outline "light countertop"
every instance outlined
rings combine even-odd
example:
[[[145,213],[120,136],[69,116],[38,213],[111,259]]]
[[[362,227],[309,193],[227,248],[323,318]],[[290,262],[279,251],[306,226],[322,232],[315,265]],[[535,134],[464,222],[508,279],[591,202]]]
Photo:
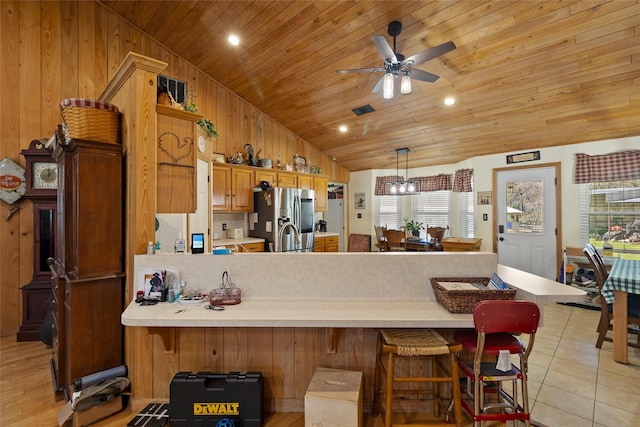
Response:
[[[154,306],[141,306],[132,301],[122,315],[122,323],[127,326],[194,327],[434,327],[446,328],[473,327],[471,314],[452,314],[437,302],[430,283],[431,277],[489,277],[496,271],[508,283],[519,290],[515,298],[536,302],[541,310],[547,302],[578,302],[584,299],[585,293],[581,290],[497,264],[497,257],[494,253],[475,252],[401,253],[249,253],[241,255],[135,255],[136,287],[144,278],[144,269],[164,269],[178,271],[189,287],[205,292],[220,285],[222,272],[228,271],[230,278],[242,292],[242,302],[221,311],[206,310],[205,303],[196,306],[177,303],[159,303]]]
[[[326,237],[339,236],[339,233],[335,232],[314,232],[314,238],[317,237]]]
[[[261,238],[251,237],[247,237],[239,239],[221,239],[213,240],[213,247],[221,246],[225,246],[239,244],[243,244],[264,243],[265,239]]]

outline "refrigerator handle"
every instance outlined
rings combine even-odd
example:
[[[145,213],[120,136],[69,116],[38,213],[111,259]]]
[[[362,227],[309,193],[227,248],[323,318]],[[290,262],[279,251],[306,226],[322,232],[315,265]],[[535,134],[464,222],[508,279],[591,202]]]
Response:
[[[300,195],[296,194],[294,198],[294,204],[293,221],[295,226],[300,230],[301,214],[301,204]]]

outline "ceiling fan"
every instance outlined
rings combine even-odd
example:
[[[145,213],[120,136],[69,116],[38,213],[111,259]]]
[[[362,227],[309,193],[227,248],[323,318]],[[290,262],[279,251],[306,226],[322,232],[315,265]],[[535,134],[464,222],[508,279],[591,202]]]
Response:
[[[423,63],[455,49],[456,47],[453,41],[450,41],[418,53],[410,57],[406,58],[396,50],[396,37],[402,32],[402,23],[398,21],[391,21],[388,26],[388,34],[393,37],[393,50],[384,37],[379,35],[373,36],[373,41],[384,62],[384,67],[337,70],[338,73],[381,72],[385,72],[385,74],[377,83],[373,89],[373,93],[383,90],[384,98],[388,99],[393,97],[393,80],[399,76],[402,76],[401,93],[405,94],[411,92],[411,77],[417,80],[428,82],[434,82],[439,79],[439,76],[425,71],[413,68],[414,65]]]

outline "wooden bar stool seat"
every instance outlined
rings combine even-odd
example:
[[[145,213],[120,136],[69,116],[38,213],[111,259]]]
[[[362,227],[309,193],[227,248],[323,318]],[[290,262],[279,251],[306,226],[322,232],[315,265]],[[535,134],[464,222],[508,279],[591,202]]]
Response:
[[[401,426],[451,426],[450,422],[454,417],[456,426],[462,427],[461,393],[456,358],[456,353],[462,350],[462,346],[457,343],[450,343],[437,332],[431,329],[381,329],[378,335],[374,388],[373,415],[384,414],[384,427]],[[432,396],[434,415],[440,418],[440,408],[444,408],[446,415],[444,420],[434,423],[411,423],[393,424],[393,402],[402,395],[412,395],[419,396],[425,394]],[[406,358],[411,359],[418,358],[429,359],[431,363],[429,376],[417,376],[411,375],[399,377],[395,371],[396,358]],[[452,405],[445,401],[441,392],[441,383],[451,383],[451,391]],[[400,389],[398,383],[431,383],[432,387],[428,388],[418,386]]]

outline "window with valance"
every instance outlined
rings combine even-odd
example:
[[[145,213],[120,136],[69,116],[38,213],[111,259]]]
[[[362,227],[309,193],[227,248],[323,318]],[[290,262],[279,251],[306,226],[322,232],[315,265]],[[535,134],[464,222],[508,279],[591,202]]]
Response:
[[[598,248],[602,248],[605,241],[609,241],[613,245],[616,256],[626,257],[630,254],[640,253],[640,151],[632,150],[593,156],[581,153],[576,153],[574,180],[575,184],[582,184],[581,223],[582,244],[591,243]]]

